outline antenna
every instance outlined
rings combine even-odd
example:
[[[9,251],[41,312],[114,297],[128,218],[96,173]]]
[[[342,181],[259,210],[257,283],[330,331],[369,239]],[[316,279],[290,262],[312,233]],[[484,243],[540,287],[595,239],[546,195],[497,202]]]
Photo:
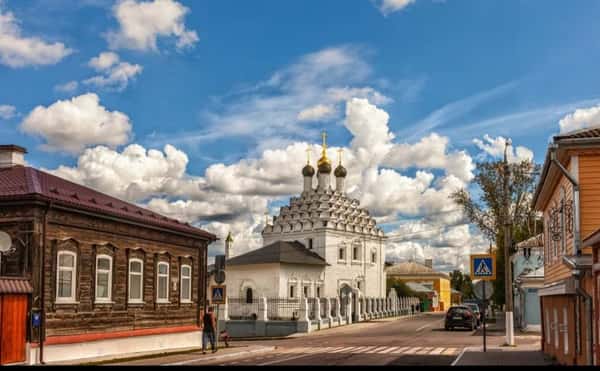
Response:
[[[12,240],[9,234],[3,231],[0,231],[0,254],[6,252],[7,252],[11,249],[12,245]]]

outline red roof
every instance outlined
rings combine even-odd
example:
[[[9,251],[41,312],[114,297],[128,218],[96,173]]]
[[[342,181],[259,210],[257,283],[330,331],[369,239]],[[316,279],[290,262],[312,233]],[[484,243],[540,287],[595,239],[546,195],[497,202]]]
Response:
[[[189,234],[216,241],[216,236],[208,232],[171,218],[169,218],[78,184],[66,180],[31,167],[14,166],[9,168],[0,169],[0,201],[10,199],[10,200],[35,197],[35,196],[54,201],[55,203],[78,209],[86,210],[119,217],[125,219]]]
[[[32,293],[33,291],[32,287],[28,280],[20,278],[11,278],[5,277],[0,279],[0,294],[23,294]]]

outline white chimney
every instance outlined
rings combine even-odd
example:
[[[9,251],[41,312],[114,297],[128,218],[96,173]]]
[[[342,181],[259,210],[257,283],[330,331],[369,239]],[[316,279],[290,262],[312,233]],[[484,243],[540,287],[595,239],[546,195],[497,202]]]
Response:
[[[0,168],[6,168],[16,166],[25,166],[25,160],[24,155],[28,152],[25,148],[15,145],[0,145]]]

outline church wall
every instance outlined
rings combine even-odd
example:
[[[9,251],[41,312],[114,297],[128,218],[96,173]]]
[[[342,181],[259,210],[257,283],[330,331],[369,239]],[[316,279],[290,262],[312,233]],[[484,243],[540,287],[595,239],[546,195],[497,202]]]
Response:
[[[226,274],[227,296],[231,298],[241,298],[245,297],[245,289],[248,287],[252,288],[254,297],[276,297],[280,296],[280,263],[272,263],[270,264],[229,265],[226,269]]]

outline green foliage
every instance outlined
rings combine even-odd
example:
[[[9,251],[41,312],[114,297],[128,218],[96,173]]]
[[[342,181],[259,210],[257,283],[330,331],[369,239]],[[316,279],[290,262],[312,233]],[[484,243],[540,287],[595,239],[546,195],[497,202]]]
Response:
[[[535,225],[535,213],[531,204],[531,197],[535,189],[540,166],[530,161],[508,164],[510,177],[505,177],[506,169],[504,160],[492,161],[476,163],[475,176],[472,183],[477,189],[479,199],[474,199],[467,189],[461,189],[450,196],[453,201],[462,208],[468,220],[477,226],[487,239],[496,243],[496,258],[497,278],[494,284],[494,295],[492,299],[496,304],[504,304],[504,274],[505,270],[504,257],[504,237],[503,228],[509,217],[512,222],[511,234],[513,243],[509,248],[509,254],[514,253],[514,247],[516,243],[533,236],[535,232],[543,230],[539,225]],[[507,196],[510,207],[508,213],[503,210]],[[508,195],[504,191],[504,180],[508,181]]]
[[[474,298],[473,284],[471,280],[470,275],[464,273],[459,270],[455,270],[450,273],[451,283],[451,288],[458,291],[462,293],[462,299],[470,299]]]

